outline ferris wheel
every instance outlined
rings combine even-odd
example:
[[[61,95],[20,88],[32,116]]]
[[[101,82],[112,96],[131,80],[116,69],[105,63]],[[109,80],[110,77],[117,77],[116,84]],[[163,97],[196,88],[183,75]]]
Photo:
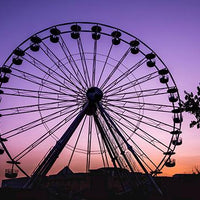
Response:
[[[86,171],[102,167],[110,167],[123,168],[133,172],[143,172],[154,175],[161,173],[164,166],[169,167],[176,166],[173,157],[175,153],[175,147],[182,144],[181,134],[182,112],[179,106],[180,99],[176,84],[169,70],[162,60],[154,51],[138,38],[118,28],[99,23],[83,22],[73,22],[56,25],[35,33],[16,48],[0,68],[0,94],[1,100],[0,105],[0,151],[2,163],[7,178],[11,178],[23,176],[31,177],[28,184],[34,184],[39,176],[45,176],[67,166],[74,171]]]

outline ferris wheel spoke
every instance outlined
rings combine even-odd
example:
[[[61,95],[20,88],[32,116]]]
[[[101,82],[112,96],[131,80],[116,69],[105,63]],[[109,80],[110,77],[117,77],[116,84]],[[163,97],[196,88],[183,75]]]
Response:
[[[163,153],[170,148],[162,142],[151,135],[144,130],[139,127],[135,126],[133,123],[122,116],[122,119],[125,120],[133,126],[140,131],[141,131],[142,134],[145,134],[143,135],[140,134],[136,131],[133,132],[133,127],[129,127],[128,125],[121,122],[120,120],[116,121],[115,119],[118,114],[117,114],[112,117],[111,115],[112,120],[117,124],[119,124],[126,129],[127,129],[131,132],[136,135],[143,140],[160,151]],[[157,145],[155,144],[159,144],[162,148],[161,148]],[[171,148],[170,150],[172,150]]]
[[[55,90],[56,92],[47,91],[46,89],[46,91],[38,90],[33,90],[32,88],[30,89],[21,88],[7,87],[1,87],[2,90],[5,91],[14,91],[16,95],[17,94],[31,94],[38,95],[40,97],[47,97],[52,95],[53,96],[60,97],[58,96],[63,97],[61,96],[66,97],[66,95],[71,98],[78,98],[77,95],[72,94],[68,93],[63,93],[60,89],[59,91]],[[3,93],[2,95],[4,95],[4,91]]]
[[[105,148],[105,146],[102,140],[101,134],[100,134],[96,124],[95,123],[95,128],[97,135],[98,143],[100,150],[102,160],[103,164],[104,167],[108,166],[109,168],[108,155],[107,157],[107,152]],[[105,155],[105,159],[104,157]]]
[[[152,104],[137,102],[121,101],[126,103],[124,103],[124,105],[119,103],[119,105],[114,104],[116,103],[111,104],[113,103],[107,103],[109,107],[110,106],[123,110],[125,107],[125,110],[123,111],[129,112],[129,110],[139,110],[141,109],[145,111],[160,112],[168,113],[172,113],[172,110],[166,110],[166,108],[172,108],[171,106],[159,104]],[[126,105],[128,102],[129,106]],[[132,104],[133,104],[133,105],[129,105]],[[137,105],[134,104],[139,104]],[[147,107],[148,106],[150,107]]]
[[[13,73],[12,71],[12,75],[20,79],[26,80],[26,81],[31,83],[35,85],[35,84],[41,86],[41,87],[45,87],[54,91],[56,91],[60,92],[62,91],[57,90],[61,88],[62,88],[62,90],[68,89],[70,91],[68,88],[64,87],[61,85],[60,85],[48,80],[44,80],[44,79],[38,76],[36,76],[27,72],[25,72],[15,68],[12,69],[14,69],[16,73]],[[75,93],[76,94],[80,93],[79,92],[74,90],[71,87],[71,91]],[[59,88],[57,89],[55,87]]]
[[[72,159],[77,148],[78,143],[80,139],[80,137],[83,132],[83,128],[84,128],[87,116],[85,116],[82,123],[78,136],[77,135],[76,141],[73,147],[72,148],[72,152],[68,162],[68,165],[67,166],[69,167],[72,161]]]
[[[47,78],[50,77],[59,84],[63,85],[62,86],[67,88],[65,82],[67,82],[65,77],[64,77],[60,74],[56,72],[57,71],[52,69],[54,68],[51,68],[46,65],[42,62],[37,59],[28,53],[26,53],[26,56],[29,58],[23,57],[23,59],[29,63],[41,72],[45,73],[44,74],[44,78],[46,76]],[[59,80],[61,79],[62,81]]]
[[[149,171],[153,171],[152,168],[153,165],[155,168],[156,167],[157,167],[155,163],[149,158],[147,154],[143,151],[142,150],[135,142],[131,141],[133,146],[131,147],[133,147],[136,154],[143,163],[145,166],[146,167],[147,167]],[[149,163],[146,162],[147,159],[149,162]],[[123,131],[121,128],[120,130],[123,132]],[[152,167],[151,165],[150,167],[150,163],[152,165]],[[126,134],[125,132],[124,134]],[[130,145],[130,142],[129,143]],[[146,157],[146,160],[145,159]]]
[[[162,145],[163,147],[167,148],[169,147],[165,145],[165,144],[161,142],[157,139],[143,130],[139,127],[136,126],[132,121],[132,120],[137,121],[137,120],[133,118],[128,116],[129,115],[124,115],[120,113],[113,110],[109,110],[112,111],[110,112],[115,114],[114,117],[111,113],[112,118],[116,123],[120,123],[122,126],[126,128],[127,127],[132,133],[133,129],[130,128],[135,128],[139,130],[144,133],[147,137],[149,139],[150,137],[150,140],[148,142],[152,144],[152,141],[155,141]],[[116,121],[117,118],[118,120],[120,115],[120,118],[127,122],[128,123],[124,124],[123,123],[119,121],[121,120]],[[139,136],[141,136],[136,132],[137,131],[133,132],[135,134]],[[139,122],[142,123],[147,124],[142,121]],[[129,124],[133,127],[129,127],[128,125]],[[154,127],[157,128],[160,130],[158,127]],[[148,123],[147,125],[149,125]]]
[[[110,108],[106,107],[104,107],[112,113],[109,115],[114,116],[115,116],[118,121],[119,119],[119,121],[123,119],[124,120],[127,115],[123,114],[124,113],[120,110],[116,110],[116,109],[114,110],[109,107]],[[123,122],[127,122],[126,123],[130,125],[128,126],[134,126],[131,128],[136,128],[135,122],[134,124],[133,121],[136,122],[140,122],[142,118],[140,115],[139,118],[136,114],[134,118],[133,116],[134,116],[132,113],[132,117],[128,116],[128,118],[129,120]]]
[[[121,102],[122,100],[133,99],[142,97],[143,98],[150,97],[154,96],[153,97],[160,95],[163,95],[168,94],[167,91],[162,91],[152,94],[151,93],[147,94],[149,93],[146,94],[141,92],[140,94],[137,94],[137,96],[133,96],[125,95],[130,97],[123,97],[126,96],[121,94]],[[110,101],[115,101],[118,99],[107,99]]]
[[[43,41],[42,43],[44,47],[44,48],[41,47],[42,50],[49,59],[53,62],[56,67],[57,65],[57,67],[64,76],[65,77],[67,78],[69,84],[70,83],[72,85],[80,92],[83,90],[77,86],[72,80],[72,78],[78,82],[77,78],[74,75],[63,63],[54,53]],[[70,77],[68,76],[62,68],[63,68],[69,73]]]
[[[2,97],[3,96],[9,96],[25,98],[31,98],[42,99],[58,101],[63,102],[76,102],[81,101],[85,98],[83,97],[77,97],[74,95],[69,94],[65,93],[65,94],[60,93],[62,94],[52,92],[48,92],[32,90],[21,88],[14,88],[2,87],[3,91]],[[67,96],[70,98],[66,99],[66,97]]]
[[[134,140],[122,129],[123,128],[118,125],[120,124],[116,124],[117,126],[121,131],[121,133],[122,131],[127,138],[129,142],[130,140],[131,142],[135,147],[134,149],[136,150],[137,149],[136,153],[137,153],[140,158],[144,163],[144,159],[141,159],[144,157],[145,158],[156,168],[157,166],[147,154],[148,153],[145,153],[135,141],[134,143]],[[149,166],[145,164],[148,168],[152,171],[152,170]]]
[[[91,87],[91,83],[90,78],[89,71],[86,60],[85,55],[85,54],[82,43],[81,37],[77,39],[77,44],[80,57],[83,71],[85,79],[87,83],[87,86],[90,87]]]
[[[87,155],[86,168],[86,172],[89,172],[90,167],[91,153],[91,149],[92,135],[92,118],[93,117],[89,116],[89,120],[88,131],[88,135],[87,150]]]
[[[179,108],[178,106],[166,104],[154,103],[145,102],[135,101],[123,101],[123,100],[122,98],[119,102],[119,99],[113,100],[114,99],[110,99],[106,101],[105,104],[108,104],[113,106],[117,105],[116,106],[124,105],[125,106],[127,104],[132,104],[136,106],[144,107],[145,105],[147,106],[158,107],[158,109],[162,108],[163,107],[170,109]]]
[[[122,114],[126,112],[123,108],[119,106],[120,107],[116,106],[112,106],[111,104],[108,104],[104,106],[106,109],[112,112],[114,111],[116,113]],[[132,115],[130,116],[129,117],[133,116],[131,117],[133,118],[134,116],[134,119],[138,119],[138,115],[137,115],[134,113],[130,111],[128,112]],[[117,118],[120,119],[120,115],[119,114]],[[141,117],[143,116],[139,116],[139,119],[143,118]]]
[[[100,82],[102,78],[103,73],[104,75],[105,68],[107,64],[109,58],[112,50],[113,45],[112,42],[108,52],[106,56],[106,60],[105,61],[102,69],[97,83],[97,87],[99,87]]]
[[[145,166],[151,171],[153,171],[152,167],[158,168],[157,167],[156,163],[151,160],[153,159],[150,159],[150,158],[137,144],[132,142],[134,145],[138,150],[137,152],[136,150],[136,153]],[[152,166],[149,165],[151,164]]]
[[[111,92],[115,92],[117,93],[128,90],[129,89],[138,85],[142,85],[142,84],[147,82],[153,79],[158,77],[160,75],[156,72],[154,72],[149,74],[148,74],[139,78],[134,80],[127,83],[122,84],[124,85],[117,86],[105,91],[106,96],[107,94],[107,93]]]
[[[134,114],[134,115],[144,119],[144,117],[147,121],[147,122],[143,120],[142,120],[139,122],[152,127],[163,131],[168,133],[172,132],[171,131],[164,128],[162,128],[162,126],[166,127],[167,129],[167,127],[173,129],[174,127],[159,120],[157,120],[147,116],[148,115],[144,115],[128,110],[124,109],[122,109],[128,113]],[[123,116],[128,118],[134,121],[138,121],[135,118],[121,112],[122,113],[117,113],[120,115],[118,116]],[[109,108],[112,112],[116,112],[114,110]]]
[[[153,170],[149,163],[146,162],[146,160],[144,160],[144,156],[141,157],[140,153],[139,155],[138,152],[135,152],[137,156],[137,158],[138,156],[141,162],[142,162],[145,167],[146,168],[150,171],[149,172],[153,171]],[[154,164],[155,166],[155,163]]]
[[[140,159],[132,148],[133,147],[129,145],[127,141],[123,135],[119,130],[115,124],[112,120],[109,115],[104,109],[101,105],[102,104],[98,104],[99,107],[98,107],[101,113],[104,117],[104,118],[108,118],[107,119],[115,130],[116,132],[125,144],[127,148],[131,153],[131,154],[135,159],[139,165],[148,177],[148,173],[148,172],[144,166]],[[125,154],[123,154],[125,160],[131,171],[134,172],[135,166],[129,163],[131,162],[127,159],[127,158]],[[149,179],[155,187],[159,189],[155,183],[149,175],[148,179],[149,177]],[[104,115],[105,113],[105,117]],[[120,149],[120,146],[119,147]],[[124,150],[123,151],[124,153]]]
[[[146,63],[146,59],[144,58],[142,59],[135,64],[129,68],[118,77],[114,80],[108,85],[104,88],[104,90],[108,90],[112,88],[114,86],[115,86],[126,78],[131,74],[145,63]]]
[[[93,59],[92,74],[92,85],[94,88],[95,84],[96,70],[96,63],[97,49],[97,40],[94,40],[94,44],[93,55]]]
[[[13,96],[18,97],[16,96],[20,97],[29,98],[34,98],[39,99],[37,98],[47,100],[52,100],[57,101],[57,100],[61,101],[65,102],[63,101],[68,102],[73,102],[77,100],[72,99],[70,100],[69,98],[68,100],[56,98],[55,96],[55,98],[47,97],[38,97],[37,94],[32,94],[34,93],[28,94],[23,94],[12,92],[14,93],[6,93],[5,91],[4,95],[7,96]],[[80,99],[81,101],[81,98]]]
[[[128,112],[129,108],[131,110],[141,110],[142,108],[143,111],[158,112],[171,113],[171,111],[163,110],[159,107],[160,108],[155,109],[157,108],[145,108],[142,106],[138,107],[124,106],[123,107],[128,114],[129,110]],[[121,106],[111,105],[110,103],[110,106],[113,106],[111,107],[120,109]]]
[[[60,110],[45,116],[45,117],[40,118],[31,122],[27,123],[23,125],[8,131],[4,133],[2,133],[2,136],[6,136],[7,139],[15,136],[25,132],[41,125],[48,122],[63,116],[64,115],[68,114],[68,115],[75,110],[76,110],[77,112],[78,108],[75,108],[71,110],[65,108],[61,110]],[[70,109],[71,107],[69,106],[68,108]]]
[[[165,94],[163,93],[170,94],[165,91],[169,89],[167,87],[163,87],[161,88],[152,88],[141,90],[130,91],[124,92],[122,91],[121,93],[121,91],[109,94],[106,95],[106,98],[116,96],[114,97],[119,97],[117,98],[122,97],[132,95],[133,99],[135,97],[141,97],[141,95],[145,95],[146,97],[146,95],[153,96],[157,94]]]
[[[19,153],[13,158],[17,161],[18,161],[22,159],[24,157],[30,152],[34,149],[40,144],[46,140],[48,138],[53,135],[54,135],[54,133],[64,126],[66,123],[76,115],[76,112],[75,111],[71,113],[71,115],[62,120],[49,130],[44,134],[37,139],[31,144]]]
[[[58,92],[58,93],[66,95],[67,94],[74,93],[75,95],[80,94],[82,94],[77,91],[69,88],[64,87],[61,85],[59,85],[48,80],[45,80],[37,76],[33,76],[32,74],[18,70],[15,71],[19,73],[19,75],[17,74],[12,73],[12,75],[20,79],[24,80],[33,84],[36,85],[40,86],[40,88],[44,88],[52,90]],[[38,92],[40,92],[39,90]]]
[[[111,118],[109,116],[104,110],[101,106],[102,105],[98,105],[98,107],[102,116],[102,117],[105,122],[106,126],[107,126],[110,133],[110,141],[112,137],[112,139],[111,143],[115,143],[114,148],[117,153],[117,158],[119,161],[121,167],[122,165],[123,169],[126,165],[131,171],[132,172],[134,172],[134,167],[129,161],[126,154],[125,153],[127,147],[128,149],[127,143],[125,144],[126,146],[125,148],[122,144],[125,140],[124,136],[121,133],[117,127],[113,122]],[[123,161],[125,162],[121,162],[121,159],[125,160]],[[121,154],[121,158],[120,160],[120,155],[118,154]]]
[[[34,104],[22,106],[17,107],[13,107],[4,109],[0,109],[0,112],[2,116],[16,115],[19,114],[26,114],[41,111],[39,112],[44,111],[53,110],[58,109],[56,110],[63,108],[67,108],[77,106],[76,104],[66,105],[59,106],[60,103],[61,105],[61,101],[59,101],[57,102],[46,103],[40,104]]]
[[[78,91],[76,92],[83,92],[82,88],[78,87],[76,83],[74,82],[77,82],[77,78],[75,77],[73,73],[70,72],[70,70],[68,70],[62,62],[44,43],[42,44],[44,45],[46,49],[42,48],[41,48],[48,58],[52,61],[55,66],[59,69],[60,73],[62,73],[65,78],[63,79],[64,81],[65,88],[67,84],[68,85],[69,85],[73,87]],[[66,74],[62,68],[65,68],[69,74],[69,75]]]
[[[108,132],[109,131],[105,130],[106,126],[103,126],[103,124],[102,120],[100,120],[99,116],[95,114],[94,116],[94,120],[97,127],[100,133],[106,148],[110,157],[114,167],[117,167],[118,164],[118,167],[122,168],[121,164],[118,158],[119,158],[118,152],[117,152],[115,147],[114,146],[114,145],[110,139],[109,135],[108,137]]]
[[[68,62],[70,65],[73,71],[76,75],[78,83],[82,86],[83,90],[87,85],[87,83],[77,64],[72,55],[65,41],[61,35],[60,34],[61,42],[59,40],[59,44],[61,48],[64,53],[66,58],[67,58]],[[82,82],[82,80],[85,84],[84,86]],[[80,75],[80,80],[79,78]]]
[[[129,53],[130,52],[130,48],[128,48],[124,54],[122,56],[118,62],[110,73],[107,77],[106,79],[102,84],[100,88],[103,89],[104,89],[104,88],[109,81],[116,71],[120,66],[125,59]]]

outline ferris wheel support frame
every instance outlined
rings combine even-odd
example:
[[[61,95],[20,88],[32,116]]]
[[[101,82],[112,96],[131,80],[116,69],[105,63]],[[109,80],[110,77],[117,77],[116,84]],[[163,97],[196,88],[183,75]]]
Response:
[[[36,185],[40,183],[41,178],[45,177],[57,159],[67,143],[80,123],[90,107],[97,107],[99,110],[101,115],[106,123],[106,124],[118,145],[119,148],[120,146],[120,151],[125,160],[129,167],[132,173],[134,173],[134,171],[125,154],[125,153],[118,142],[116,137],[113,132],[111,125],[115,130],[116,132],[126,145],[127,149],[131,152],[134,157],[145,173],[149,180],[156,190],[160,195],[164,195],[159,187],[155,182],[152,177],[148,172],[136,154],[132,147],[127,141],[121,133],[109,115],[102,106],[100,102],[96,102],[96,100],[92,99],[93,100],[90,99],[85,105],[73,122],[71,124],[63,135],[46,157],[43,161],[38,167],[28,181],[24,186],[24,188],[32,188],[36,186]],[[103,128],[95,111],[95,112],[92,113],[93,117],[102,137],[107,148],[112,161],[115,168],[117,168],[116,162],[114,161],[118,161],[117,162],[120,167],[120,163],[116,157],[116,156],[112,150],[112,148],[109,144],[109,139],[107,142],[107,138]],[[95,102],[90,102],[93,101]]]
[[[30,188],[35,187],[35,185],[39,183],[40,178],[41,178],[45,177],[55,162],[59,155],[62,151],[65,146],[71,137],[78,126],[85,115],[87,108],[88,108],[88,104],[86,104],[74,120],[63,135],[62,136],[56,143],[55,145],[43,161],[38,167],[33,174],[29,180],[24,186],[24,188]]]
[[[3,126],[0,135],[0,154],[6,153],[10,160],[5,162],[12,165],[12,169],[5,169],[5,178],[16,178],[18,170],[13,170],[14,166],[18,168],[20,172],[29,178],[24,187],[29,188],[36,186],[50,171],[65,147],[70,151],[70,155],[67,166],[73,170],[71,162],[75,154],[88,155],[84,157],[86,167],[81,165],[79,170],[86,170],[86,174],[93,166],[97,166],[96,158],[99,158],[99,165],[106,167],[113,166],[118,174],[122,168],[132,172],[137,184],[137,177],[137,171],[143,171],[149,179],[149,183],[155,187],[157,191],[161,193],[152,176],[159,174],[164,166],[169,167],[175,166],[175,160],[170,157],[175,154],[175,147],[182,144],[181,134],[182,112],[178,90],[173,78],[167,67],[155,52],[143,42],[133,35],[115,27],[99,23],[89,22],[71,22],[52,26],[36,33],[20,44],[7,59],[0,69],[0,103],[3,95],[2,103],[6,102],[0,110],[0,114],[3,124],[13,124],[13,126]],[[38,165],[25,165],[21,168],[18,164],[25,163],[32,158],[32,151],[37,148],[42,154],[32,161],[37,163],[41,160]],[[9,148],[9,144],[18,144],[20,137],[27,133],[30,138],[19,149]],[[156,151],[162,158],[159,162],[151,157],[151,149]],[[155,114],[171,116],[173,121],[168,121]],[[52,143],[44,143],[53,139],[53,148],[48,148]],[[16,120],[15,115],[20,116],[17,124]],[[158,81],[165,86],[157,86]],[[92,42],[87,39],[89,34]],[[85,136],[89,136],[87,142]],[[98,42],[101,37],[102,43]],[[8,87],[4,84],[9,82]],[[57,46],[52,45],[57,42]],[[8,141],[8,145],[4,142]],[[167,97],[165,102],[164,97]]]
[[[152,177],[148,172],[143,164],[135,152],[132,147],[127,141],[121,133],[113,121],[110,117],[108,113],[105,110],[100,103],[98,103],[98,107],[101,113],[101,114],[106,122],[108,126],[109,124],[109,123],[113,126],[116,131],[116,132],[122,139],[125,144],[126,144],[127,148],[132,154],[138,163],[145,173],[149,180],[152,185],[153,185],[160,195],[164,195],[163,194],[161,190]],[[127,163],[129,163],[128,161]]]

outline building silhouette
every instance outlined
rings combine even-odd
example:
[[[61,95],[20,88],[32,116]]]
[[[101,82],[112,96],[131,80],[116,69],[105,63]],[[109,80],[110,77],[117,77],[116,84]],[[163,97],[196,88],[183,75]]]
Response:
[[[23,200],[27,199],[37,200],[35,199],[50,200],[58,199],[73,200],[92,200],[123,199],[132,199],[133,196],[140,199],[157,200],[155,199],[174,200],[200,200],[200,174],[177,174],[172,177],[155,177],[155,180],[163,192],[165,197],[161,197],[154,192],[153,192],[151,187],[147,187],[141,184],[141,187],[134,191],[131,190],[132,187],[136,189],[136,179],[137,177],[144,182],[146,182],[146,176],[141,173],[133,174],[124,169],[107,168],[103,168],[92,170],[88,173],[74,173],[67,167],[66,167],[55,175],[51,175],[42,180],[42,183],[40,187],[27,190],[22,189],[24,184],[27,180],[27,178],[19,178],[3,180],[2,183],[1,194],[11,198]]]

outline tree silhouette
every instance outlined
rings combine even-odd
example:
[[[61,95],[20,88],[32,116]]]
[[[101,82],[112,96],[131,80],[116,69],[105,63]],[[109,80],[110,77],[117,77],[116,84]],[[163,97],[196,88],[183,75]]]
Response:
[[[193,174],[198,174],[199,176],[200,172],[200,167],[196,165],[192,171],[193,171]]]
[[[189,113],[195,116],[196,120],[192,120],[190,124],[190,128],[194,127],[195,125],[198,128],[200,128],[200,88],[198,85],[197,88],[197,93],[195,95],[191,92],[192,93],[189,93],[185,91],[184,90],[185,96],[185,101],[181,101],[181,105],[180,105],[183,109],[184,111]]]

